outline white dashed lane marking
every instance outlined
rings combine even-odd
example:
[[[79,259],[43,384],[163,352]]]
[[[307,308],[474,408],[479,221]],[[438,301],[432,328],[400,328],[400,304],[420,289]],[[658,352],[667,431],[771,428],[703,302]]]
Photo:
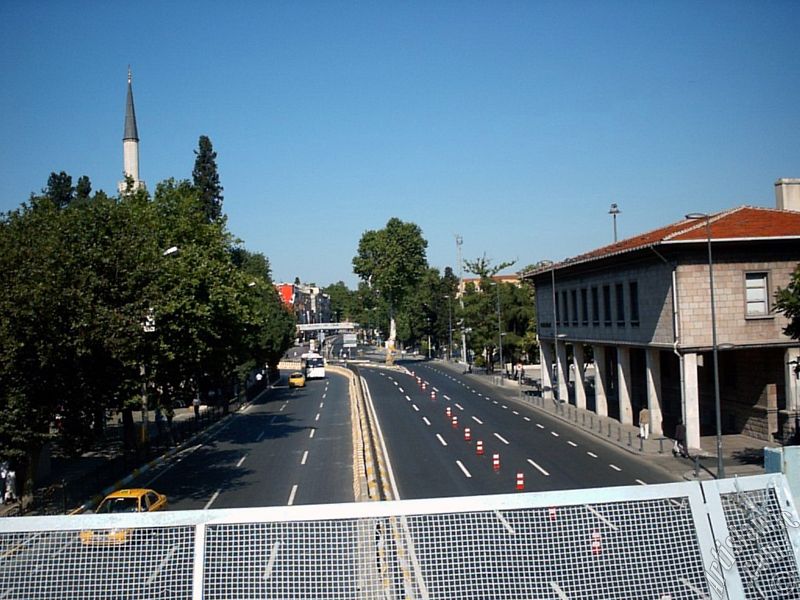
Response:
[[[538,470],[545,476],[549,476],[549,472],[547,471],[531,459],[527,459],[527,462],[533,466]]]
[[[568,441],[568,444],[573,447],[577,447],[577,444],[572,441]]]
[[[587,455],[588,455],[593,458],[598,458],[598,457],[595,453],[588,451],[587,450]]]
[[[472,416],[472,420],[473,420],[477,423],[482,425],[483,423],[480,419],[474,416]]]
[[[622,469],[613,464],[609,464],[610,468],[614,469],[615,471],[620,472],[621,470]]]
[[[447,442],[444,440],[440,434],[436,434],[436,436],[440,442],[443,446],[447,446]]]
[[[499,434],[498,433],[494,433],[493,435],[502,442],[507,445],[509,445],[509,441],[507,440]]]
[[[470,473],[462,463],[460,460],[457,460],[456,463],[467,478],[471,478],[472,477]]]

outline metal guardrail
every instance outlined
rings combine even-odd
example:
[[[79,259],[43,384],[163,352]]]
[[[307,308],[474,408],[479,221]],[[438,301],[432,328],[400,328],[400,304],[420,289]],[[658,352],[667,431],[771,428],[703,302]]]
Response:
[[[764,475],[734,480],[425,500],[135,514],[0,519],[0,598],[33,600],[48,598],[208,599],[295,598],[400,598],[441,599],[489,598],[628,599],[800,599],[800,520],[782,475]],[[115,541],[101,541],[111,531]]]

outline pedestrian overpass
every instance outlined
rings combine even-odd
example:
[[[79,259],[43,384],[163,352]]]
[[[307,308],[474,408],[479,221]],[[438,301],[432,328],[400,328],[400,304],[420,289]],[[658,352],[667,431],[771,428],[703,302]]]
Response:
[[[266,598],[389,599],[616,599],[691,600],[800,599],[800,521],[784,475],[763,475],[743,478],[640,486],[436,499],[154,513],[0,518],[0,599],[151,599],[222,600]],[[94,540],[113,529],[115,542],[87,543],[81,532],[94,531]]]
[[[359,323],[349,322],[339,322],[335,323],[321,323],[299,324],[297,326],[297,331],[300,332],[320,332],[318,331],[339,333],[342,332],[353,332],[359,327]]]

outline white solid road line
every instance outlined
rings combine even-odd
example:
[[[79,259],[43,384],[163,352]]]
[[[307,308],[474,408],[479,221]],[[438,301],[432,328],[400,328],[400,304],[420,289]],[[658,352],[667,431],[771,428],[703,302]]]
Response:
[[[457,460],[456,463],[467,478],[472,478],[471,474],[462,463],[460,460]]]
[[[447,446],[447,442],[444,440],[440,434],[436,434],[436,436],[440,442],[443,446]]]
[[[244,455],[238,462],[236,466],[237,467],[241,467],[241,466],[247,457],[247,455]]]
[[[310,451],[306,450],[303,455],[301,461],[301,465],[305,465],[308,457],[309,452]]]
[[[289,506],[293,505],[298,486],[296,483],[292,488],[288,501]]]
[[[547,471],[531,459],[527,459],[527,462],[533,466],[538,470],[545,476],[549,476],[550,475],[548,471]]]
[[[206,504],[204,507],[204,510],[207,510],[213,503],[217,498],[221,492],[221,488],[220,488],[213,494],[211,498]]]

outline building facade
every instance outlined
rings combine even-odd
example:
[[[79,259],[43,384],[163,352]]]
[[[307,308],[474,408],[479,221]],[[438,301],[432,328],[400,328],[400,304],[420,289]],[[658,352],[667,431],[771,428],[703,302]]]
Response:
[[[787,441],[793,439],[800,419],[797,376],[792,363],[798,359],[800,345],[782,332],[788,320],[773,309],[776,289],[787,286],[800,260],[800,203],[793,205],[792,198],[800,189],[800,180],[781,180],[775,185],[779,209],[741,207],[704,218],[687,219],[526,274],[535,284],[542,363],[554,365],[552,370],[542,368],[544,395],[561,400],[571,399],[576,405],[629,424],[638,424],[639,409],[650,408],[652,434],[673,437],[677,423],[685,423],[688,446],[699,449],[701,436],[716,433],[714,350],[716,340],[722,433],[742,433],[766,440]],[[710,275],[713,275],[714,313],[712,320]],[[590,364],[594,377],[585,377]]]

